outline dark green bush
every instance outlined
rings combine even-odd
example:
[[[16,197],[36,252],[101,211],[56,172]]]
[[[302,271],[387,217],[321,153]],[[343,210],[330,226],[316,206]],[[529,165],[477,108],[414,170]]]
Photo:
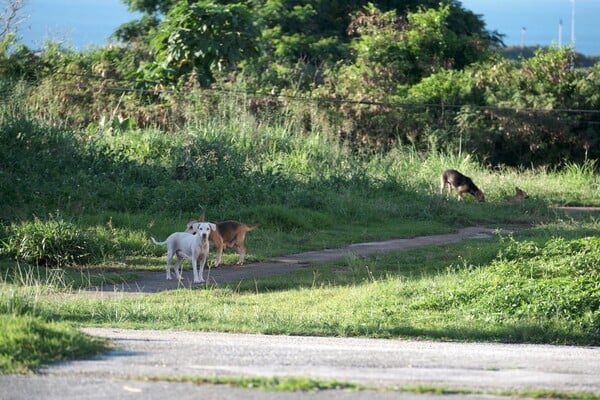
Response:
[[[64,220],[58,214],[52,215],[45,221],[37,218],[32,221],[26,221],[19,224],[13,224],[7,228],[5,233],[7,236],[1,240],[1,252],[17,260],[32,264],[50,267],[65,267],[84,264],[92,260],[95,254],[94,241],[90,234],[80,229],[73,223]]]

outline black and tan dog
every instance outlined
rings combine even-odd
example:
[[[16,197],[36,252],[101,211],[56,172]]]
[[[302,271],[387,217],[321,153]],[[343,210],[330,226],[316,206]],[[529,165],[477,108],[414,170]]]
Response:
[[[440,194],[444,194],[444,189],[448,186],[450,195],[453,189],[457,191],[458,195],[458,200],[464,200],[463,196],[465,193],[469,193],[476,198],[478,202],[485,202],[485,198],[484,194],[474,183],[472,179],[462,174],[458,171],[453,169],[447,169],[442,174],[440,178]]]
[[[216,230],[210,232],[209,240],[216,246],[216,253],[215,268],[220,265],[222,257],[223,249],[227,247],[233,248],[239,255],[239,260],[235,265],[243,265],[246,252],[244,244],[246,232],[251,231],[260,225],[257,224],[249,225],[233,220],[229,220],[215,223],[216,227]],[[186,228],[186,232],[191,232],[194,223],[206,221],[203,213],[198,219],[189,221]]]

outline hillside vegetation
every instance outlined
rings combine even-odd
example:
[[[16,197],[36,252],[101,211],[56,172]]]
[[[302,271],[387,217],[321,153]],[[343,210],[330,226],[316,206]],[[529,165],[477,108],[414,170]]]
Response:
[[[358,150],[325,131],[306,132],[298,128],[292,111],[268,124],[254,117],[251,108],[225,97],[218,106],[223,112],[170,132],[108,123],[90,130],[58,126],[23,107],[14,107],[24,100],[16,95],[2,106],[0,165],[1,194],[0,307],[6,332],[4,372],[19,372],[53,360],[92,354],[106,345],[75,334],[72,327],[88,325],[297,334],[561,343],[599,344],[598,270],[600,229],[597,213],[568,215],[551,207],[566,205],[600,206],[598,174],[596,162],[530,169],[486,168],[474,157],[432,152],[425,154],[399,145],[386,151]],[[236,219],[261,225],[247,237],[249,263],[274,256],[351,243],[445,232],[473,224],[517,228],[513,236],[367,258],[352,258],[340,263],[316,266],[291,276],[197,288],[135,298],[93,300],[86,296],[64,297],[64,292],[122,280],[136,280],[136,271],[152,271],[164,275],[164,252],[149,243],[148,236],[166,237],[203,211],[210,220]],[[477,203],[468,195],[465,202],[439,195],[439,175],[445,167],[455,167],[471,177],[486,192],[487,203]],[[33,343],[44,324],[58,324],[65,344]],[[10,356],[16,347],[37,346],[46,350],[21,360]],[[516,185],[526,190],[531,197],[520,204],[509,201]],[[236,254],[226,253],[225,264],[235,263]]]
[[[250,2],[230,7],[217,2],[204,9],[199,2],[155,0],[128,4],[149,6],[147,19],[163,12],[165,21],[146,19],[119,34],[133,33],[125,44],[77,52],[50,42],[40,54],[18,45],[12,36],[5,37],[0,57],[0,332],[0,372],[26,372],[53,361],[96,354],[110,345],[78,333],[77,327],[93,325],[285,334],[600,345],[600,224],[598,211],[564,211],[561,206],[600,206],[599,144],[600,68],[576,69],[570,49],[542,49],[528,60],[508,61],[492,51],[498,39],[454,1],[404,9],[381,10],[358,1],[350,4],[337,39],[322,35],[317,27],[332,26],[325,17],[306,38],[295,31],[316,9],[335,16],[338,10],[319,0],[285,14],[286,26],[267,10],[250,26],[246,24]],[[149,235],[164,238],[203,212],[210,221],[233,219],[261,226],[247,235],[248,263],[288,254],[364,242],[448,232],[476,224],[513,231],[491,238],[311,266],[293,274],[225,284],[221,283],[155,294],[99,300],[79,292],[107,283],[136,280],[141,271],[164,274],[164,250],[148,242]],[[168,34],[203,20],[247,33],[225,63],[220,52],[193,59],[196,32],[173,49]],[[487,195],[484,204],[467,195],[463,203],[439,193],[439,176],[445,168],[454,168],[471,177]],[[511,200],[517,186],[530,196],[520,203]],[[190,56],[171,66],[169,51]],[[229,32],[217,30],[209,37],[216,43]],[[271,3],[275,11],[288,10],[284,1]],[[238,257],[227,251],[224,263],[233,264]],[[236,17],[236,24],[218,24]]]

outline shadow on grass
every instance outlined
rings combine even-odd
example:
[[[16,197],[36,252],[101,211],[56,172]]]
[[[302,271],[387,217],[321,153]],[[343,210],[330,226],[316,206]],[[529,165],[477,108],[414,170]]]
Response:
[[[263,293],[320,287],[337,287],[362,285],[370,282],[391,279],[398,279],[417,280],[442,274],[447,274],[450,269],[455,271],[473,265],[484,265],[492,261],[498,255],[499,241],[496,237],[488,239],[470,239],[456,244],[426,246],[419,248],[369,256],[365,257],[351,256],[341,261],[320,264],[303,268],[299,270],[282,275],[278,275],[220,285],[234,289],[241,293]]]

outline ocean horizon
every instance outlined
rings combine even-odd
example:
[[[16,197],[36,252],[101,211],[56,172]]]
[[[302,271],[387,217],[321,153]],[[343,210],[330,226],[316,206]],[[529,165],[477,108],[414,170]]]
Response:
[[[559,46],[570,46],[572,41],[572,22],[575,22],[573,33],[575,50],[586,55],[600,55],[600,25],[597,21],[600,16],[600,0],[504,0],[500,1],[488,0],[461,0],[464,7],[482,16],[488,30],[496,31],[504,35],[503,39],[506,46]],[[131,13],[121,0],[27,0],[22,11],[23,21],[18,27],[17,36],[22,43],[33,49],[41,49],[48,40],[60,42],[81,51],[90,46],[102,46],[109,43],[111,34],[122,24],[138,18],[139,14]]]
[[[504,43],[508,46],[571,46],[574,38],[574,47],[576,51],[589,56],[600,56],[600,25],[598,21],[600,14],[600,0],[504,0],[500,1],[488,0],[462,0],[463,7],[472,11],[476,14],[481,15],[486,24],[486,29],[504,34]]]

